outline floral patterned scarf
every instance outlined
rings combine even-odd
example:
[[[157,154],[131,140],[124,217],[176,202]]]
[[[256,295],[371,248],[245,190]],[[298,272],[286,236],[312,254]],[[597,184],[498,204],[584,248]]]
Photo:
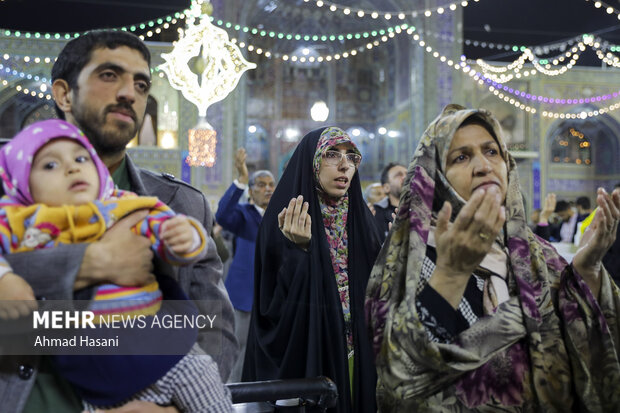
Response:
[[[378,375],[377,396],[380,412],[422,411],[461,412],[469,411],[542,412],[589,411],[620,411],[620,364],[618,360],[620,341],[620,292],[605,271],[603,275],[600,297],[596,300],[581,277],[550,245],[534,236],[526,222],[515,162],[503,143],[501,129],[496,119],[487,111],[469,110],[457,105],[449,105],[427,129],[421,139],[408,170],[405,193],[401,197],[398,216],[373,268],[367,291],[366,310],[375,352]],[[505,204],[507,219],[499,241],[507,249],[509,270],[508,283],[510,298],[498,306],[494,314],[483,318],[458,335],[456,343],[430,343],[416,310],[415,299],[431,223],[445,200],[452,202],[454,218],[462,206],[444,174],[448,150],[457,128],[471,115],[479,117],[491,128],[499,143],[508,167],[508,191]]]
[[[321,133],[313,161],[313,170],[315,179],[317,183],[317,190],[328,244],[330,248],[330,253],[332,264],[338,287],[339,295],[343,310],[349,359],[353,356],[353,336],[351,322],[351,318],[348,273],[348,237],[346,229],[349,206],[349,200],[348,193],[338,199],[334,199],[327,196],[320,186],[319,173],[323,155],[328,150],[340,144],[347,143],[353,145],[354,152],[360,153],[346,132],[336,127],[328,127]]]

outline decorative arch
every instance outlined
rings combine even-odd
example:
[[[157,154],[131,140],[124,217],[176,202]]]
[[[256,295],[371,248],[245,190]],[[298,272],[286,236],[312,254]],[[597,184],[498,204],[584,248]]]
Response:
[[[581,195],[593,197],[596,192],[596,188],[600,186],[610,188],[620,177],[620,166],[617,161],[620,157],[620,123],[607,113],[599,116],[585,119],[568,119],[558,120],[551,125],[545,135],[544,141],[546,158],[541,160],[545,171],[547,192],[555,192],[566,198],[571,199]],[[581,105],[572,110],[573,114],[599,109],[593,105]],[[559,162],[554,162],[554,158],[560,153],[558,146],[565,146],[564,154],[568,161],[561,157]],[[578,147],[584,142],[589,144],[585,147]],[[584,160],[591,159],[589,163]]]
[[[13,82],[0,91],[0,138],[11,138],[25,126],[30,123],[37,120],[42,120],[55,117],[54,105],[53,101],[34,96],[17,91],[16,87],[20,86],[23,89],[38,90],[41,83],[33,80],[24,79],[17,82]]]

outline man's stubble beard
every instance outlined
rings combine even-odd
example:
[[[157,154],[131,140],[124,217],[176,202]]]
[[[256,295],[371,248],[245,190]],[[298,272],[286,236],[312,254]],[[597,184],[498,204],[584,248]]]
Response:
[[[72,114],[78,126],[84,133],[101,158],[115,155],[124,152],[128,143],[137,135],[141,122],[136,121],[132,129],[128,124],[124,128],[119,121],[115,129],[106,131],[105,128],[106,124],[107,108],[102,113],[82,106],[77,100],[73,108]]]

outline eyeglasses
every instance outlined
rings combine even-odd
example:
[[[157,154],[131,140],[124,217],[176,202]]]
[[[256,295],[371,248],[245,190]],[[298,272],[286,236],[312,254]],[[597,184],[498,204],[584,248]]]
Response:
[[[328,165],[334,166],[338,166],[342,161],[343,157],[346,157],[347,163],[351,166],[356,167],[360,164],[362,157],[361,155],[354,153],[348,153],[344,154],[338,151],[328,150],[323,154],[323,158]]]

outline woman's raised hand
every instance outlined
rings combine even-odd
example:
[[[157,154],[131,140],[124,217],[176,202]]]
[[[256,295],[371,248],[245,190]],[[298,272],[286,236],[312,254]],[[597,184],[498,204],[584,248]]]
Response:
[[[505,208],[502,204],[501,193],[494,186],[486,190],[482,189],[475,191],[456,217],[454,223],[449,222],[452,210],[450,202],[445,202],[437,217],[437,226],[435,234],[437,255],[436,267],[428,283],[456,309],[459,305],[472,272],[480,263],[490,250],[506,219]]]
[[[573,259],[573,265],[589,286],[596,298],[598,296],[600,288],[600,272],[602,265],[602,259],[615,240],[620,219],[620,189],[614,190],[610,196],[603,188],[599,188],[597,192],[597,200],[598,208],[592,222],[586,230],[581,238],[579,247]]]
[[[301,194],[296,198],[292,198],[288,206],[283,209],[278,215],[278,219],[279,227],[284,236],[304,250],[308,249],[311,238],[311,218],[308,213],[309,203],[303,201],[303,196]]]
[[[476,190],[459,213],[454,222],[450,224],[451,205],[446,201],[438,214],[436,234],[437,256],[436,266],[448,274],[469,276],[490,250],[505,221],[506,216],[505,209],[502,205],[501,194],[494,186],[486,190],[482,189]]]

